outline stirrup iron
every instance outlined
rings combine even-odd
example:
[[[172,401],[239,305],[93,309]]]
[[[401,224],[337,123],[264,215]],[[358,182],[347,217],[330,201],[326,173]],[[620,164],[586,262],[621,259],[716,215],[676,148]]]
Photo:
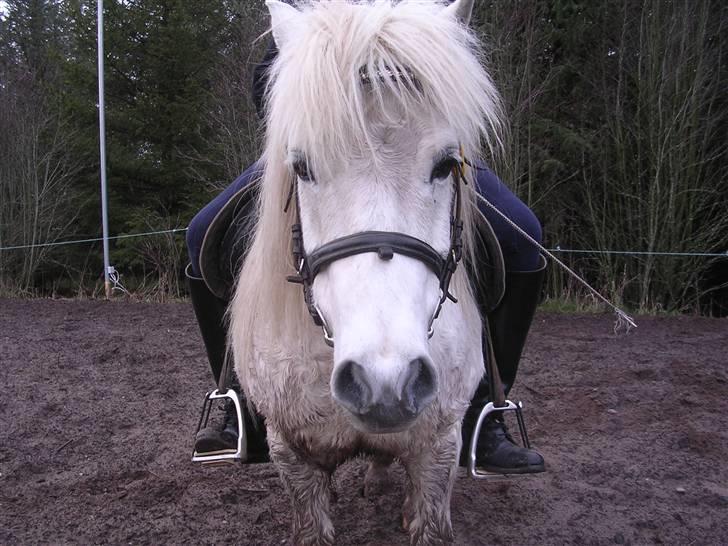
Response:
[[[481,412],[479,416],[470,441],[468,463],[468,472],[471,477],[475,479],[492,479],[516,476],[525,476],[528,474],[505,474],[478,470],[476,466],[476,450],[482,424],[486,417],[491,413],[498,411],[506,412],[509,411],[515,411],[519,430],[523,446],[527,449],[531,448],[522,412],[523,405],[521,401],[515,403],[509,400],[505,400],[505,405],[498,407],[492,402],[487,403]]]
[[[241,407],[239,398],[236,392],[232,389],[227,389],[222,394],[218,388],[207,393],[204,400],[202,410],[195,435],[203,428],[207,426],[213,401],[217,399],[228,399],[232,401],[235,407],[237,418],[238,433],[237,448],[234,453],[222,453],[198,454],[193,450],[192,462],[198,462],[204,465],[211,465],[230,464],[238,462],[244,462],[247,458],[247,444]]]

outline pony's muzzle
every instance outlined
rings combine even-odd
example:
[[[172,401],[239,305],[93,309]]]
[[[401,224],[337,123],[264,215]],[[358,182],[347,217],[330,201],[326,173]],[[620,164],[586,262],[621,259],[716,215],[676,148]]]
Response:
[[[367,433],[390,433],[402,431],[412,424],[418,416],[434,399],[437,393],[437,382],[434,367],[427,358],[416,358],[409,363],[394,385],[385,381],[376,381],[365,367],[356,362],[349,360],[338,366],[332,379],[332,391],[334,399],[352,414],[356,423]]]

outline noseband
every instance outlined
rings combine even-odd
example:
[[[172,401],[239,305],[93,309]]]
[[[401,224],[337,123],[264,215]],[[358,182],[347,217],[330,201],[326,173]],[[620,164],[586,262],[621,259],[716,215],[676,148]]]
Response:
[[[451,208],[450,225],[450,247],[444,257],[428,244],[420,239],[398,232],[365,231],[338,238],[320,246],[309,254],[305,253],[296,178],[294,174],[284,209],[286,213],[295,195],[296,207],[296,220],[292,227],[292,252],[297,274],[287,277],[288,282],[302,284],[304,300],[315,324],[322,327],[325,341],[332,348],[334,344],[333,333],[313,298],[313,283],[316,276],[322,269],[337,260],[363,253],[377,253],[380,259],[387,261],[392,259],[395,253],[419,260],[439,278],[440,294],[439,300],[428,326],[428,337],[432,337],[434,332],[433,325],[447,299],[457,303],[457,299],[449,292],[450,281],[462,256],[461,182],[466,183],[463,164],[465,160],[461,156],[461,160],[452,170],[454,196]]]

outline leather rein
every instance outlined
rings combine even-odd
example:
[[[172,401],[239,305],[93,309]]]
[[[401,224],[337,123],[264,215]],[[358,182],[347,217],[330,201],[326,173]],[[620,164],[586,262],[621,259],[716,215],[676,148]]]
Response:
[[[315,324],[322,327],[325,342],[333,348],[334,342],[333,333],[315,302],[313,295],[313,283],[316,276],[322,269],[337,260],[363,253],[375,252],[383,261],[391,260],[396,253],[418,260],[428,267],[439,279],[440,295],[438,303],[428,325],[428,337],[432,337],[434,321],[438,318],[444,302],[448,299],[457,304],[457,300],[449,291],[451,279],[462,257],[462,239],[463,223],[461,215],[461,183],[467,184],[464,171],[465,160],[461,157],[460,161],[454,166],[451,172],[454,186],[454,194],[451,207],[450,226],[450,247],[444,257],[427,243],[417,238],[398,232],[364,231],[335,239],[320,246],[309,254],[305,252],[299,200],[296,182],[298,177],[293,176],[283,212],[287,212],[294,197],[296,205],[296,217],[292,229],[292,254],[296,268],[296,274],[287,277],[288,282],[302,284],[304,300]]]

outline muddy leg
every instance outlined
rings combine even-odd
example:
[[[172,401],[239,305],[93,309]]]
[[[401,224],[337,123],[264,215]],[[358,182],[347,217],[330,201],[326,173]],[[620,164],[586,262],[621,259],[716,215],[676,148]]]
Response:
[[[334,544],[334,528],[330,518],[330,497],[331,471],[325,470],[318,466],[308,463],[297,455],[292,449],[282,442],[277,434],[269,429],[268,434],[271,458],[278,468],[280,476],[291,498],[293,515],[292,530],[292,543],[298,546],[320,545],[329,546]]]
[[[450,502],[457,469],[457,458],[461,441],[459,427],[455,424],[446,435],[437,439],[429,449],[416,454],[405,462],[408,478],[405,505],[403,509],[404,524],[410,535],[411,544],[419,546],[448,544],[454,541],[450,516]]]

